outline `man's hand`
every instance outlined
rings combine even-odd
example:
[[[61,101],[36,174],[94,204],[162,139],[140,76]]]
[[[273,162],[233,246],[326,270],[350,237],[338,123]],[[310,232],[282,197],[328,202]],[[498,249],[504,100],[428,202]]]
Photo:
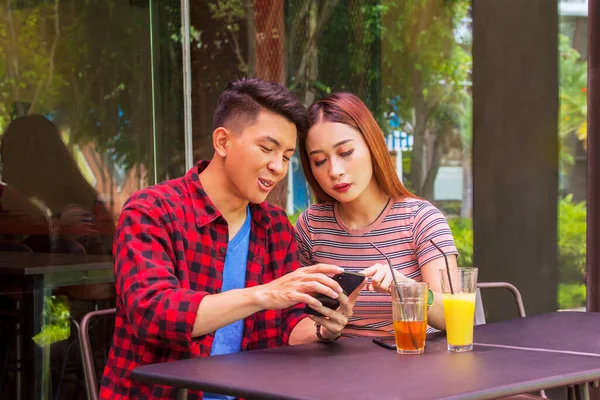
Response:
[[[347,324],[349,319],[353,314],[353,308],[356,300],[366,283],[365,279],[362,284],[349,296],[347,296],[343,293],[339,295],[338,299],[340,306],[336,311],[323,306],[309,306],[324,316],[322,317],[310,315],[309,318],[322,325],[322,329],[321,333],[324,338],[329,339],[337,338]]]
[[[322,306],[319,300],[315,299],[312,295],[319,293],[338,300],[338,297],[343,291],[339,284],[330,277],[336,274],[343,272],[343,268],[337,266],[325,264],[317,264],[312,266],[298,269],[266,284],[262,285],[256,287],[256,294],[261,309],[274,310],[284,309],[295,305],[299,303],[305,303],[315,307],[320,307]]]
[[[389,265],[385,264],[376,264],[360,272],[363,274],[371,281],[366,284],[366,289],[372,292],[389,293],[391,286],[394,282],[394,280]],[[394,271],[397,283],[405,281],[415,282],[414,280],[407,277],[398,271]]]

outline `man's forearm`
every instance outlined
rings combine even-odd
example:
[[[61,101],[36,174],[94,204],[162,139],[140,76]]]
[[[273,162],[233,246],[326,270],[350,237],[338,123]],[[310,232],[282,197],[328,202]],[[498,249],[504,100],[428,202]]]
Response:
[[[202,336],[215,331],[220,328],[247,317],[263,309],[260,303],[260,299],[257,287],[232,290],[222,293],[205,296],[200,303],[192,332],[192,337]]]

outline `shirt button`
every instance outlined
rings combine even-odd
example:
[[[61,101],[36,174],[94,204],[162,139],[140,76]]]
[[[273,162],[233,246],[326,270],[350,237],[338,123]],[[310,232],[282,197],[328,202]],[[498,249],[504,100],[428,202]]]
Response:
[[[222,245],[219,249],[220,254],[221,253],[225,253],[225,249]]]

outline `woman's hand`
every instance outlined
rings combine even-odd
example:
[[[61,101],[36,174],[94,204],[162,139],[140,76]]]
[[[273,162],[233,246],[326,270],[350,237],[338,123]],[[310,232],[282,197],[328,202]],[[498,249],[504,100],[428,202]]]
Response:
[[[378,263],[360,272],[365,275],[367,279],[366,289],[372,292],[385,293],[389,293],[392,284],[394,284],[394,281],[390,267],[386,264],[380,264]],[[407,277],[398,271],[394,271],[397,283],[406,281],[415,282],[413,279]]]

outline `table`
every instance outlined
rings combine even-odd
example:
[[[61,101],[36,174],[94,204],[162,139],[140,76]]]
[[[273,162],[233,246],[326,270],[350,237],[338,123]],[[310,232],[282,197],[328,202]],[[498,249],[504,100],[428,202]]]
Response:
[[[474,341],[479,344],[511,346],[550,351],[557,351],[600,354],[600,313],[574,312],[557,312],[548,314],[539,315],[508,321],[504,323],[481,325],[475,331]]]
[[[21,394],[25,399],[42,398],[47,395],[49,388],[49,381],[44,375],[44,366],[49,374],[49,348],[40,348],[30,339],[36,334],[40,332],[44,323],[43,319],[44,299],[52,294],[52,288],[84,284],[114,282],[114,265],[111,257],[104,255],[89,255],[11,252],[0,252],[0,278],[3,283],[10,282],[12,287],[18,287],[23,294],[22,303],[23,322],[20,346],[20,356],[25,360],[33,360],[33,368],[24,368],[24,376],[21,380]]]
[[[318,343],[143,366],[134,369],[133,378],[141,382],[166,385],[184,389],[203,390],[254,399],[456,399],[486,399],[570,385],[582,384],[600,379],[600,346],[584,344],[579,348],[576,340],[569,346],[559,346],[568,337],[591,337],[600,327],[600,314],[570,313],[556,313],[483,325],[475,327],[475,342],[486,342],[475,346],[473,353],[447,353],[445,338],[438,336],[428,341],[425,354],[418,356],[401,356],[372,343],[370,339],[343,339],[333,344]],[[521,337],[530,334],[533,327],[547,349],[525,347],[529,342]],[[548,329],[558,322],[560,329]],[[504,334],[508,334],[507,342],[502,341]],[[561,325],[568,320],[572,325]],[[541,327],[546,328],[541,332],[536,331]]]

